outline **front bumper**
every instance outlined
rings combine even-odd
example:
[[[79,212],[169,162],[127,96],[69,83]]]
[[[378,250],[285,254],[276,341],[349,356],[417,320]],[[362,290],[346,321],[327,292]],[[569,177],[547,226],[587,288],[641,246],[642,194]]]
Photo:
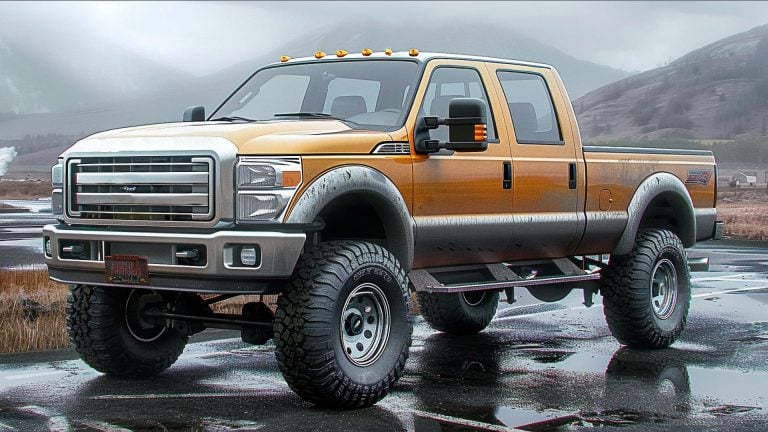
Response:
[[[306,233],[259,232],[226,230],[198,234],[188,233],[113,231],[104,229],[81,229],[60,225],[46,225],[43,230],[46,263],[52,278],[64,283],[146,288],[200,292],[231,293],[267,293],[291,275],[306,241]],[[132,255],[146,257],[149,276],[149,284],[140,286],[109,283],[105,275],[105,255]],[[246,265],[239,261],[240,249],[244,247],[253,248],[258,251],[258,261],[253,265]],[[204,258],[196,262],[178,256],[191,249],[197,249]],[[73,245],[81,253],[71,253]]]

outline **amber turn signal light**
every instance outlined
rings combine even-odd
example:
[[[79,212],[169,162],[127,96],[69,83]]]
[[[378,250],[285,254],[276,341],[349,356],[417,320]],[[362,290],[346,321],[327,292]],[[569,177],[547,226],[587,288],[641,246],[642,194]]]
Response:
[[[474,127],[474,140],[477,141],[485,141],[487,138],[487,126],[484,124],[475,124]]]

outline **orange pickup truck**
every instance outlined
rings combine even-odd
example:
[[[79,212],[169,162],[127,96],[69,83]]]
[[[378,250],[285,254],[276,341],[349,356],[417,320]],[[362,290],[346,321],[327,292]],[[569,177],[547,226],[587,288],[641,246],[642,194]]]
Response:
[[[416,298],[421,315],[436,330],[457,334],[478,333],[491,323],[503,292],[510,303],[522,287],[542,301],[558,301],[574,289],[582,289],[587,306],[601,293],[608,327],[622,344],[660,349],[673,343],[685,326],[690,300],[689,267],[706,268],[706,259],[689,263],[685,249],[698,241],[721,237],[722,223],[716,220],[716,164],[711,152],[582,146],[574,112],[558,72],[549,65],[459,55],[365,50],[355,55],[341,51],[281,61],[258,70],[207,117],[203,106],[186,109],[183,122],[112,130],[85,138],[63,153],[53,171],[53,201],[59,223],[44,228],[45,255],[51,278],[70,284],[67,325],[71,341],[85,362],[101,372],[122,377],[148,377],[166,370],[178,358],[191,335],[210,327],[240,329],[244,341],[261,345],[274,338],[279,367],[292,390],[315,404],[340,408],[368,407],[386,395],[404,371],[411,341],[411,301]],[[216,302],[246,294],[240,315],[213,312]],[[276,309],[256,299],[253,295],[278,295]]]

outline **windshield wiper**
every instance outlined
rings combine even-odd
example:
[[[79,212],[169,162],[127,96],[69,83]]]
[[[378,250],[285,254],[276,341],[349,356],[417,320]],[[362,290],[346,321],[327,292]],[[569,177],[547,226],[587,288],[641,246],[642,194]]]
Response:
[[[224,116],[226,117],[221,117],[214,119],[210,120],[213,121],[226,121],[231,122],[240,121],[249,122],[253,122],[258,121],[253,119],[237,116]]]
[[[293,113],[281,113],[273,114],[274,117],[309,117],[327,119],[336,120],[357,125],[358,123],[350,120],[333,116],[333,115],[321,112],[295,112]]]

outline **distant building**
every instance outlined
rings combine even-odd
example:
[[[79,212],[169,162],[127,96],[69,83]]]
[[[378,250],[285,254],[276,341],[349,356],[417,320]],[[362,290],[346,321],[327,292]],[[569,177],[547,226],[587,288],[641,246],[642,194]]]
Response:
[[[733,176],[730,183],[736,186],[745,185],[754,186],[757,182],[757,173],[748,171],[746,172],[741,172]]]

